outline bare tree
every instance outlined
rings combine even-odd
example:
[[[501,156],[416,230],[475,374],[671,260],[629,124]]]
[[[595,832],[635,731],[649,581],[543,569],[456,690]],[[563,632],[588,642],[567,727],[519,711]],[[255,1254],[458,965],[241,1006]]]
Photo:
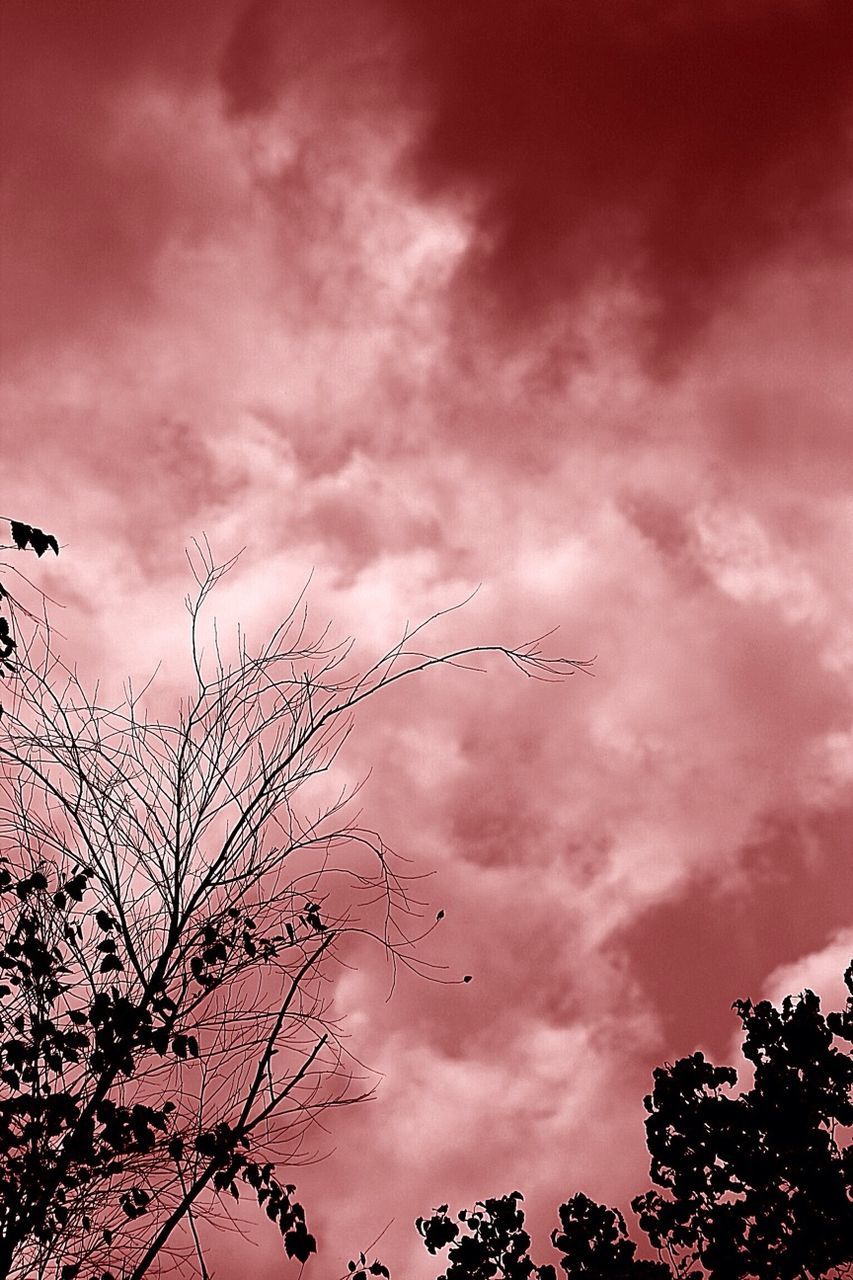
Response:
[[[588,664],[543,656],[538,640],[516,649],[492,644],[433,655],[422,648],[424,624],[406,632],[380,660],[354,673],[351,642],[331,643],[327,631],[312,639],[303,598],[257,653],[239,636],[235,660],[201,651],[200,616],[212,589],[233,563],[217,565],[205,543],[191,559],[198,590],[188,601],[195,688],[170,725],[146,711],[146,692],[105,706],[54,653],[49,633],[18,663],[0,726],[0,1233],[0,1276],[139,1280],[148,1273],[208,1275],[197,1220],[227,1225],[247,1189],[279,1229],[288,1255],[304,1261],[316,1246],[283,1171],[312,1158],[315,1126],[323,1112],[368,1097],[364,1074],[347,1052],[331,1006],[334,983],[354,935],[374,938],[394,964],[417,965],[414,948],[425,930],[397,861],[376,833],[348,819],[352,793],[317,795],[352,727],[356,707],[386,687],[435,665],[471,666],[488,653],[500,654],[531,678],[559,679]]]

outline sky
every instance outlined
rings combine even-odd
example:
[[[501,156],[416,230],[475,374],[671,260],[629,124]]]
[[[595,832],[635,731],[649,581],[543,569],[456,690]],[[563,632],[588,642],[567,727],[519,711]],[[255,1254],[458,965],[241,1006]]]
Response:
[[[185,676],[187,545],[205,534],[220,559],[246,549],[217,599],[218,616],[263,639],[309,577],[311,613],[372,658],[413,622],[479,591],[436,640],[516,644],[557,626],[556,651],[594,662],[594,676],[539,686],[493,660],[485,673],[435,671],[366,707],[340,767],[363,785],[363,816],[421,874],[425,911],[448,913],[423,952],[452,983],[402,977],[391,1000],[381,957],[344,977],[337,994],[354,1050],[381,1075],[375,1101],[329,1119],[322,1163],[293,1174],[322,1253],[310,1270],[331,1278],[384,1231],[376,1250],[406,1280],[435,1276],[411,1223],[434,1208],[520,1189],[542,1246],[560,1202],[578,1189],[623,1208],[648,1185],[642,1102],[654,1066],[698,1049],[728,1061],[737,1045],[731,1002],[815,986],[835,999],[853,943],[853,599],[851,170],[853,6],[837,0],[197,0],[4,0],[0,28],[4,181],[1,267],[3,512],[56,532],[63,552],[37,568],[69,655],[107,686],[160,671],[166,701]],[[215,1274],[281,1275],[278,1241],[260,1225],[212,1247]]]

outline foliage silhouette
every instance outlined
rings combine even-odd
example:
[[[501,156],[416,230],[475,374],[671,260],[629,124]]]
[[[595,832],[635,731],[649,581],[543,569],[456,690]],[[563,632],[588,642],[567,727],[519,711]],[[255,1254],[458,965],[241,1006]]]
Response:
[[[654,1071],[654,1091],[645,1099],[647,1144],[651,1157],[650,1177],[657,1188],[633,1199],[638,1225],[658,1260],[639,1259],[621,1214],[577,1193],[559,1208],[559,1226],[550,1236],[568,1280],[812,1280],[853,1275],[853,1024],[853,961],[844,975],[848,996],[844,1010],[823,1015],[818,997],[811,990],[784,999],[778,1009],[768,1002],[739,1001],[734,1005],[743,1030],[742,1052],[754,1069],[751,1087],[733,1097],[738,1075],[732,1067],[714,1067],[700,1052]],[[431,1255],[449,1247],[449,1265],[440,1280],[556,1280],[553,1264],[536,1265],[530,1258],[519,1191],[459,1212],[455,1222],[445,1204],[415,1225]]]
[[[47,534],[39,528],[27,524],[23,522],[11,520],[10,523],[12,536],[17,548],[22,550],[29,546],[34,550],[39,558],[49,549],[53,549],[56,555],[60,554],[58,542],[54,535]]]
[[[308,1143],[321,1112],[368,1097],[332,1017],[330,991],[353,938],[373,937],[393,964],[418,969],[414,948],[425,933],[393,854],[376,834],[343,818],[351,794],[317,791],[349,734],[357,705],[398,681],[437,665],[469,666],[486,652],[500,653],[533,679],[559,679],[586,664],[544,656],[537,640],[520,648],[480,646],[434,655],[421,649],[422,623],[364,671],[350,669],[352,644],[311,638],[301,599],[262,648],[252,653],[240,633],[234,660],[224,660],[214,627],[212,657],[204,656],[202,609],[230,564],[216,565],[205,543],[190,560],[199,590],[188,600],[195,687],[172,724],[163,721],[129,688],[119,705],[104,705],[52,651],[48,627],[17,658],[0,727],[0,1276],[64,1280],[139,1280],[151,1270],[207,1277],[204,1233],[232,1223],[247,1192],[278,1230],[287,1256],[303,1263],[317,1248],[294,1188],[279,1172],[315,1157]],[[48,536],[26,525],[14,535],[20,546],[56,548]],[[300,793],[312,783],[310,803]]]
[[[8,590],[4,583],[0,582],[0,610],[4,609],[9,613],[0,612],[0,679],[14,672],[14,654],[19,645],[14,633],[14,610],[24,608]],[[11,532],[14,548],[20,551],[31,548],[40,559],[49,548],[59,555],[59,543],[55,536],[27,523],[7,518]],[[13,570],[29,585],[29,580],[17,570]],[[26,609],[22,610],[28,617],[34,618]]]

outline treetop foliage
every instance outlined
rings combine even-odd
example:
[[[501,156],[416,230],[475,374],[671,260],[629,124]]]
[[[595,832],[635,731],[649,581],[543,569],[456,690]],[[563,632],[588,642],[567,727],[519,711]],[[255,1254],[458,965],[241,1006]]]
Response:
[[[751,1087],[735,1095],[735,1068],[714,1066],[699,1052],[653,1071],[653,1091],[645,1098],[647,1142],[654,1188],[634,1198],[632,1206],[650,1258],[642,1258],[621,1214],[577,1192],[558,1208],[559,1224],[550,1237],[567,1280],[819,1280],[853,1274],[853,961],[844,974],[848,997],[843,1011],[823,1014],[819,998],[810,990],[784,999],[778,1009],[767,1001],[734,1003],[743,1033],[742,1052],[754,1069]],[[533,1263],[518,1191],[449,1216],[447,1203],[415,1225],[431,1255],[448,1248],[448,1265],[440,1280],[556,1280],[555,1265]]]

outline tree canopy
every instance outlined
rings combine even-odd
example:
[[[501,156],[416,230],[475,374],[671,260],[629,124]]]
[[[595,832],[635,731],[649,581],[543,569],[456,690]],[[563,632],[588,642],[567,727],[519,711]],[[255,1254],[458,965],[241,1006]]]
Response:
[[[740,1000],[734,1005],[743,1033],[742,1052],[752,1069],[751,1085],[736,1095],[737,1071],[711,1064],[700,1051],[654,1071],[652,1093],[645,1098],[647,1143],[653,1187],[632,1201],[644,1258],[620,1211],[596,1203],[579,1191],[558,1207],[559,1224],[550,1237],[567,1280],[810,1280],[853,1275],[853,961],[843,977],[849,994],[843,1011],[822,1013],[820,999],[810,990],[785,998],[778,1008],[767,1001]],[[448,1263],[441,1280],[557,1280],[555,1263],[533,1263],[519,1191],[450,1214],[446,1203],[415,1225],[431,1255],[447,1250]]]

